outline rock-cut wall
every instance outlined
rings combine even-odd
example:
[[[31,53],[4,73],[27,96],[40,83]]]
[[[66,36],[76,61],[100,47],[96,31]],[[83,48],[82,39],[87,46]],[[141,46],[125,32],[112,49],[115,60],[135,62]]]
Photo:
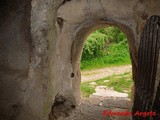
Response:
[[[16,119],[16,117],[20,112],[22,108],[22,102],[25,95],[26,89],[26,83],[27,81],[30,62],[31,37],[30,33],[31,15],[31,1],[29,0],[20,0],[22,1],[16,0],[1,0],[0,3],[0,56],[0,120],[12,120]]]
[[[81,101],[80,82],[81,84],[80,61],[83,45],[87,36],[94,30],[101,27],[105,27],[107,25],[114,25],[122,29],[127,36],[130,50],[133,68],[134,78],[136,77],[137,59],[137,54],[139,43],[139,37],[145,23],[148,18],[153,15],[160,15],[159,11],[160,1],[158,0],[136,0],[132,1],[124,0],[118,1],[120,0],[31,0],[1,0],[0,3],[0,75],[0,120],[44,120],[53,119],[57,119],[60,115],[67,116],[69,111],[74,109]],[[157,75],[157,79],[159,79],[159,72]]]

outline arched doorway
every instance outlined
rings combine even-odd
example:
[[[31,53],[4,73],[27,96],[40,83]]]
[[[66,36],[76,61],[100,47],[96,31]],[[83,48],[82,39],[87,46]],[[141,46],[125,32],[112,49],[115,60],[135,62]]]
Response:
[[[94,30],[105,26],[108,25],[114,25],[114,23],[109,22],[109,24],[108,23],[107,21],[102,21],[104,20],[100,21],[102,20],[98,21],[97,20],[92,23],[89,23],[89,24],[86,22],[87,25],[83,25],[86,27],[84,29],[81,25],[80,29],[81,27],[82,29],[81,31],[77,31],[77,33],[74,42],[73,40],[72,49],[72,57],[73,63],[79,63],[77,64],[72,64],[76,66],[78,71],[80,71],[79,65],[81,57],[83,46],[86,38],[88,34],[89,34]],[[133,69],[133,73],[135,70],[134,66],[135,67],[134,65],[133,67],[133,60],[134,62],[133,58],[134,54],[133,54],[132,50],[135,49],[132,43],[134,40],[135,39],[130,36],[132,36],[132,32],[127,28],[126,28],[121,25],[115,25],[121,28],[122,30],[126,34],[128,41],[131,57],[132,64],[134,71]],[[78,81],[80,82],[81,80],[79,79]],[[77,48],[74,47],[76,46]],[[134,77],[134,73],[133,74]],[[99,24],[96,24],[97,23]]]
[[[131,57],[133,76],[136,75],[136,51],[134,35],[133,34],[132,29],[129,27],[113,20],[108,19],[104,18],[99,18],[89,19],[87,20],[75,27],[74,28],[72,24],[65,23],[62,18],[58,17],[57,20],[57,26],[58,38],[56,50],[57,57],[56,58],[56,69],[57,73],[55,74],[56,84],[56,90],[58,95],[64,96],[65,100],[64,104],[65,106],[65,103],[69,105],[69,109],[71,105],[78,105],[82,103],[80,87],[81,82],[80,63],[83,46],[86,38],[90,33],[96,29],[110,25],[119,27],[126,35],[128,40],[129,48]],[[61,110],[64,111],[61,113],[64,113],[65,109]],[[66,111],[69,112],[69,110]],[[101,115],[100,112],[99,115]]]
[[[63,6],[59,8],[57,15],[56,23],[57,31],[56,54],[55,63],[56,64],[55,69],[55,75],[56,85],[55,90],[56,88],[56,93],[66,97],[66,99],[75,105],[81,103],[81,97],[80,86],[81,82],[80,63],[83,46],[86,38],[93,30],[110,25],[116,26],[118,27],[126,34],[128,41],[130,52],[133,71],[133,79],[134,79],[136,75],[137,61],[137,51],[136,44],[139,42],[135,40],[138,36],[135,31],[136,22],[131,18],[134,16],[129,17],[132,13],[126,15],[123,10],[122,14],[121,14],[117,11],[113,16],[109,14],[112,10],[108,9],[106,6],[103,10],[103,7],[98,5],[96,9],[94,9],[95,2],[96,4],[100,5],[98,1],[94,1],[88,5],[90,6],[85,6],[84,1],[80,1],[78,2],[68,2]],[[74,9],[79,9],[78,13],[76,13],[72,11]],[[100,13],[99,15],[100,11],[106,11],[101,14]],[[130,6],[133,2],[129,2]],[[84,12],[82,8],[86,8]],[[72,9],[70,9],[70,6],[72,6]],[[128,12],[132,12],[130,11],[125,11]],[[116,5],[119,6],[119,4]],[[125,4],[124,7],[126,7]],[[89,11],[87,10],[90,9]]]
[[[125,35],[119,28],[112,26],[106,26],[105,28],[101,28],[94,31],[88,36],[86,40],[83,48],[83,52],[81,58],[81,87],[82,95],[83,97],[91,99],[91,95],[97,98],[101,97],[105,99],[106,97],[111,98],[119,98],[127,100],[129,97],[130,99],[131,88],[133,84],[131,66],[130,56],[127,39]]]

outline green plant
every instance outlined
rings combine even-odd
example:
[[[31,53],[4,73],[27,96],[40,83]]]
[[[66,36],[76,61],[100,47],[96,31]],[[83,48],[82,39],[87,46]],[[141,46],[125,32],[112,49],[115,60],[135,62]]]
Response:
[[[89,86],[89,84],[85,83],[87,84],[81,84],[81,90],[83,97],[84,97],[88,98],[91,94],[95,93],[95,88],[93,86]]]
[[[128,46],[126,37],[121,30],[115,27],[109,27],[101,29],[100,29],[92,33],[87,39],[84,45],[81,62],[81,69],[83,70],[90,69],[94,69],[109,66],[115,65],[130,64],[130,58]]]
[[[103,51],[104,45],[107,39],[107,36],[106,35],[101,33],[102,32],[96,31],[88,37],[86,43],[84,45],[82,57],[82,60],[89,60],[94,58],[95,57],[99,57],[103,55]]]

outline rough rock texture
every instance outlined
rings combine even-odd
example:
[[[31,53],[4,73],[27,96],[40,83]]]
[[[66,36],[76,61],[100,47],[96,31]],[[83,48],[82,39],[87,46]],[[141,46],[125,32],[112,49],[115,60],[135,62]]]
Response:
[[[55,96],[58,95],[63,96],[67,102],[65,105],[69,108],[79,104],[81,99],[80,86],[81,80],[80,67],[80,59],[84,42],[87,35],[97,28],[104,27],[107,25],[114,25],[120,27],[127,36],[130,49],[133,68],[133,78],[136,78],[137,56],[137,52],[139,44],[139,36],[146,21],[151,15],[160,15],[160,0],[133,0],[131,1],[125,0],[120,1],[118,0],[46,0],[1,0],[0,3],[0,78],[0,120],[47,120],[49,116],[55,109],[51,110],[56,102]],[[157,73],[157,79],[159,79],[159,73]]]
[[[122,116],[114,115],[105,114],[105,111],[112,111],[112,113],[115,112],[127,112],[125,111],[131,112],[131,103],[129,101],[123,100],[122,101],[124,101],[120,104],[118,104],[120,101],[121,100],[108,99],[101,101],[104,103],[101,106],[97,104],[93,104],[92,102],[93,101],[89,99],[89,100],[86,101],[86,100],[78,107],[72,112],[70,116],[64,118],[62,117],[59,118],[59,120],[131,120],[131,115],[127,116]],[[110,105],[108,103],[109,101]]]
[[[54,24],[54,14],[49,11],[52,1],[33,0],[31,4],[31,0],[20,0],[22,1],[14,0],[2,0],[0,3],[1,12],[0,15],[0,119],[3,120],[43,120],[47,120],[49,115],[50,111],[54,98],[54,80],[53,76],[51,82],[51,77],[49,63],[52,57],[49,58],[50,53],[49,48],[49,40],[55,41],[54,29],[52,28],[54,25],[50,25],[50,19],[52,22]],[[49,38],[48,39],[49,33],[53,35],[53,37]],[[50,12],[51,17],[47,17]],[[49,28],[50,32],[46,32]],[[50,49],[52,52],[56,50]],[[48,25],[50,27],[45,27]]]
[[[28,75],[30,60],[30,46],[31,42],[30,35],[30,28],[31,20],[30,22],[31,13],[31,9],[30,0],[26,1],[26,0],[17,1],[19,0],[3,0],[1,1],[0,2],[0,52],[0,119],[3,120],[14,120],[21,111],[22,107],[23,107],[22,102],[24,98],[26,90]]]

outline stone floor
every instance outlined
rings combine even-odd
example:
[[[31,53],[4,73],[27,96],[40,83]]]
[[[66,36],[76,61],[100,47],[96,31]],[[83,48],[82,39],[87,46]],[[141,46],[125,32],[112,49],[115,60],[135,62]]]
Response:
[[[120,112],[127,112],[125,111],[131,112],[131,103],[128,99],[120,98],[108,98],[93,96],[88,99],[83,99],[82,104],[73,111],[70,116],[69,116],[65,118],[61,118],[58,120],[131,120],[131,115],[126,116],[124,115],[122,116],[114,115],[111,113]],[[104,112],[107,111],[107,113]]]
[[[121,98],[128,98],[128,94],[126,93],[116,92],[118,91],[113,90],[113,88],[109,88],[106,86],[97,86],[95,90],[96,92],[91,95],[92,96],[106,97],[109,97],[118,98],[116,97]]]
[[[107,86],[97,86],[95,90],[96,92],[91,95],[90,96],[88,99],[83,98],[82,103],[82,104],[75,109],[69,116],[64,118],[64,117],[59,118],[58,120],[131,120],[131,115],[132,103],[131,103],[127,93],[121,93],[116,91],[112,88],[108,88]],[[131,67],[129,64],[128,66],[114,67],[111,69],[106,68],[90,71],[86,71],[82,73],[82,80],[83,82],[90,81],[97,79],[97,77],[100,78],[106,77],[106,72],[107,74],[107,76],[112,75],[117,71],[118,74],[126,72],[131,71]],[[131,113],[127,116],[123,115],[112,115],[117,113],[119,112],[120,113]],[[91,82],[90,85],[97,85],[96,82]],[[108,80],[104,81],[106,82],[110,81]],[[122,69],[123,67],[123,71]]]

